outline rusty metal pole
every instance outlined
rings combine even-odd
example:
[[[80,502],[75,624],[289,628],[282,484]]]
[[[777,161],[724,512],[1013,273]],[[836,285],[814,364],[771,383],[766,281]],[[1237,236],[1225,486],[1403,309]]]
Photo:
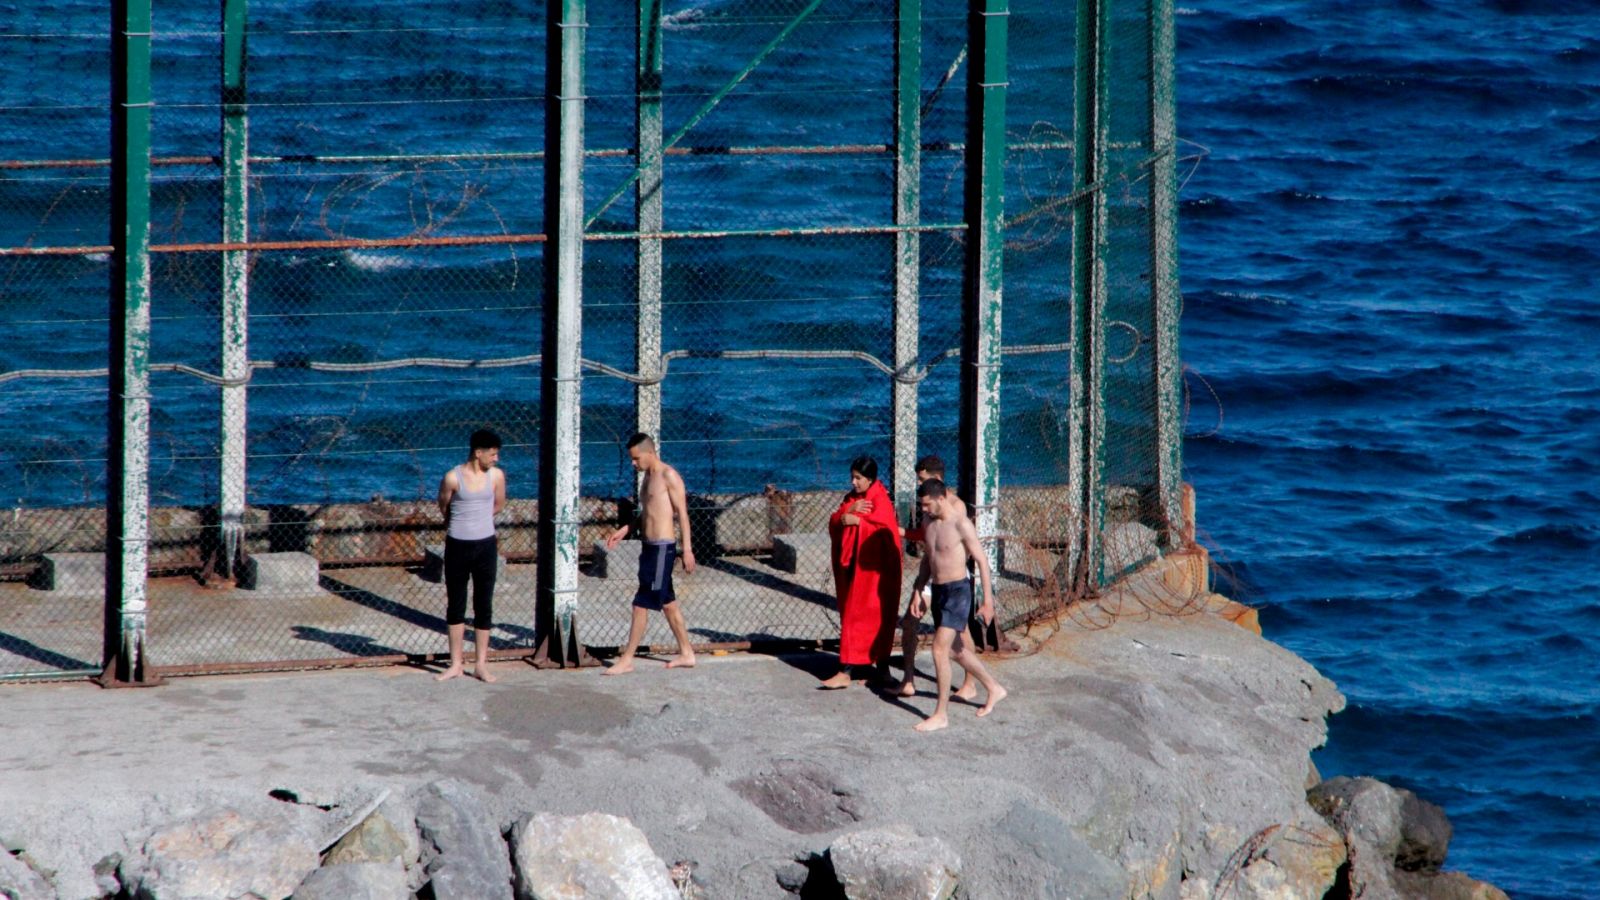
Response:
[[[151,0],[112,0],[111,183],[109,393],[106,598],[101,683],[109,686],[154,682],[146,656],[150,378],[150,288]]]
[[[225,578],[236,577],[236,567],[242,558],[243,520],[246,503],[247,382],[250,371],[248,352],[248,251],[232,250],[222,252],[221,329],[221,376],[228,382],[221,387],[221,414],[219,500],[220,538],[216,574]],[[223,0],[222,13],[222,239],[224,243],[242,243],[248,240],[248,113],[246,89],[246,54],[247,0]]]
[[[662,0],[639,0],[639,16],[637,28],[636,125],[637,161],[640,175],[636,185],[636,229],[642,234],[660,233],[663,223],[662,14]],[[636,274],[636,370],[641,376],[660,377],[662,334],[662,244],[659,237],[639,237],[637,247]],[[635,385],[636,430],[660,439],[661,384],[657,382]]]
[[[964,278],[960,428],[961,448],[961,486],[966,490],[992,570],[998,573],[999,556],[994,540],[998,523],[1000,404],[1004,219],[1005,107],[1007,79],[1008,0],[969,0],[969,44],[965,170],[966,249]]]
[[[577,636],[579,523],[583,220],[585,0],[552,0],[547,11],[547,72],[546,111],[544,292],[542,315],[540,482],[535,630],[535,664],[560,667],[581,664],[586,656]]]
[[[1175,115],[1175,61],[1174,8],[1172,0],[1150,0],[1150,149],[1153,160],[1150,177],[1151,241],[1151,299],[1154,309],[1154,377],[1156,430],[1156,491],[1165,547],[1176,550],[1192,539],[1183,515],[1182,444],[1182,370],[1179,343],[1180,296],[1178,270],[1177,166]]]
[[[918,451],[918,383],[907,379],[917,365],[919,353],[920,233],[906,228],[895,234],[895,286],[893,367],[897,377],[891,382],[892,448],[891,486],[901,521],[909,521],[915,502],[916,483],[914,469]],[[896,122],[895,167],[895,225],[912,226],[920,224],[921,164],[921,0],[897,0],[895,118]]]

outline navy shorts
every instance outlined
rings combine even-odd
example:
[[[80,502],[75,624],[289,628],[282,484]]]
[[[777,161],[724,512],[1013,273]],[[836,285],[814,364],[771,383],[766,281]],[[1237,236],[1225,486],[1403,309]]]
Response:
[[[642,541],[638,573],[639,586],[633,602],[633,606],[651,610],[660,610],[676,600],[672,582],[672,572],[676,557],[676,541]]]
[[[936,627],[955,629],[958,633],[966,630],[973,606],[973,590],[971,582],[967,579],[932,585],[932,606]]]

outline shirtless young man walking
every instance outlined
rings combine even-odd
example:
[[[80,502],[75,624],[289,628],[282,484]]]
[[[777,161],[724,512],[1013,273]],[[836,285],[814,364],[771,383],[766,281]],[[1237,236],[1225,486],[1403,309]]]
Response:
[[[932,581],[932,604],[937,627],[932,648],[938,688],[937,704],[933,714],[915,727],[924,732],[947,728],[951,657],[958,635],[965,631],[973,602],[971,583],[967,575],[968,559],[975,561],[981,578],[984,600],[977,613],[987,622],[993,620],[994,607],[990,568],[971,521],[963,515],[953,515],[952,497],[941,480],[930,479],[918,486],[919,505],[929,520],[925,530],[925,552],[913,589],[913,609],[919,619],[928,607],[921,589]],[[1008,692],[992,677],[969,644],[964,642],[955,652],[955,659],[986,691],[985,702],[976,714],[980,717],[988,715]]]
[[[913,697],[916,693],[914,678],[922,614],[918,613],[915,594],[900,622],[904,676],[895,693],[902,697]],[[931,455],[919,459],[915,465],[914,473],[919,485],[930,480],[945,480],[945,464],[939,456]],[[954,697],[969,702],[977,696],[977,684],[973,679],[964,677],[961,685],[954,690]],[[906,542],[923,543],[926,524],[919,512],[916,525],[904,532]],[[965,503],[946,484],[946,497],[952,507],[951,514],[963,518],[968,515]],[[958,655],[968,639],[964,630],[956,636],[955,651]]]
[[[667,668],[693,667],[696,663],[681,610],[676,600],[671,578],[677,546],[675,525],[682,530],[682,556],[685,573],[692,573],[696,566],[687,511],[685,485],[679,473],[660,459],[654,440],[641,432],[629,439],[628,452],[635,470],[643,474],[638,503],[642,544],[638,576],[639,586],[633,602],[631,627],[627,645],[618,659],[604,674],[619,675],[633,671],[635,653],[644,636],[649,612],[656,609],[663,613],[678,643],[678,654],[667,661]],[[606,547],[611,550],[627,536],[633,525],[622,525],[607,538]]]

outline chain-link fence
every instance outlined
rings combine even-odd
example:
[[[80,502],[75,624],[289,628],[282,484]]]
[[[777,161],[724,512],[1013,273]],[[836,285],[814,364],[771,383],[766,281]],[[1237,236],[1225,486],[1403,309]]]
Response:
[[[1175,254],[1170,5],[1030,0],[607,0],[457,4],[415,0],[360,6],[278,0],[167,3],[53,4],[0,29],[10,62],[0,76],[0,318],[0,477],[15,499],[0,538],[0,677],[84,674],[134,649],[162,673],[412,659],[445,649],[439,485],[481,426],[499,432],[509,501],[499,517],[494,649],[519,656],[534,651],[542,607],[583,645],[610,648],[626,641],[639,542],[602,547],[634,505],[628,436],[647,431],[686,482],[697,571],[676,583],[693,641],[828,640],[839,633],[827,526],[859,454],[876,458],[903,526],[914,512],[913,460],[942,455],[992,549],[1006,626],[1060,607],[1179,542]],[[665,624],[652,619],[646,642],[671,644]],[[552,358],[578,349],[575,373]]]

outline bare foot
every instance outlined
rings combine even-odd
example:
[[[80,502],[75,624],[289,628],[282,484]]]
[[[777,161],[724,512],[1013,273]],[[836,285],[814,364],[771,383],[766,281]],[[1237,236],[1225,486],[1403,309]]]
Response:
[[[895,695],[908,698],[916,696],[916,689],[913,681],[910,677],[903,680],[894,692]]]
[[[956,689],[953,694],[954,698],[964,701],[973,701],[977,695],[977,687],[974,680],[970,679],[963,682],[960,688]]]
[[[945,713],[935,713],[922,722],[915,726],[915,730],[921,732],[930,732],[946,728],[949,724]]]
[[[696,664],[696,659],[693,653],[684,653],[670,658],[666,664],[666,668],[693,668]]]
[[[848,671],[842,670],[839,673],[823,681],[819,686],[820,689],[833,690],[848,688],[852,682],[851,676]]]
[[[480,664],[475,666],[473,673],[474,677],[485,683],[494,683],[499,679],[489,672],[487,665]]]
[[[1008,691],[997,683],[994,688],[988,692],[985,704],[977,711],[976,715],[980,717],[986,716],[992,711],[996,704],[1002,700],[1008,695]]]
[[[620,659],[602,673],[606,676],[620,675],[632,672],[634,670],[633,661],[631,658]]]
[[[442,672],[435,676],[436,681],[441,682],[455,678],[463,674],[463,668],[461,664],[452,664]]]

